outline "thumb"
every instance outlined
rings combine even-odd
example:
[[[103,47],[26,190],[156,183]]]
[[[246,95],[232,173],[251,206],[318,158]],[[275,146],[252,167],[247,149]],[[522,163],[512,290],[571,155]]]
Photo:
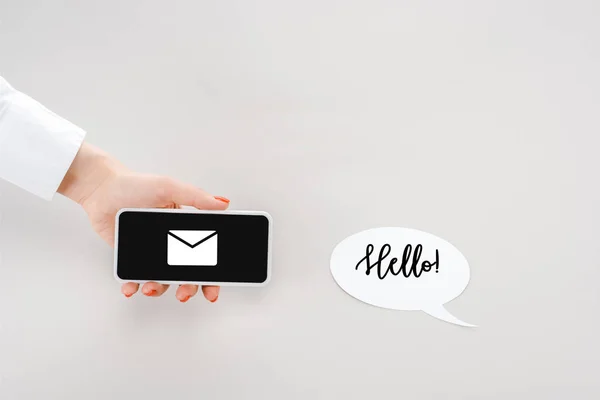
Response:
[[[176,181],[172,181],[169,188],[170,196],[170,200],[176,204],[181,205],[192,206],[199,209],[212,210],[224,210],[228,208],[230,202],[227,198],[219,196],[214,196],[208,193],[203,190],[192,185]]]

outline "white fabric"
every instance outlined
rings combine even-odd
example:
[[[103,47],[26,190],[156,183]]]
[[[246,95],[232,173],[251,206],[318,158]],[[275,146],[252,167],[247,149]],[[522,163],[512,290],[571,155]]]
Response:
[[[12,183],[46,200],[52,199],[76,155],[85,137],[85,131],[50,111],[38,102],[26,95],[16,90],[4,79],[0,75],[0,178]]]

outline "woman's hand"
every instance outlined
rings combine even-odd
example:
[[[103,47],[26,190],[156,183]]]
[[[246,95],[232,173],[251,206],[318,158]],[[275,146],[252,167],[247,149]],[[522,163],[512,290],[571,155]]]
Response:
[[[58,192],[75,201],[82,206],[88,215],[93,228],[109,245],[114,246],[115,215],[120,209],[128,207],[143,208],[180,208],[180,206],[192,206],[199,209],[214,210],[226,210],[230,201],[222,197],[215,197],[198,188],[167,177],[138,174],[129,170],[117,161],[102,151],[84,142],[60,186]],[[144,295],[155,297],[164,294],[170,286],[147,281],[141,289]],[[186,302],[199,291],[197,285],[180,285],[175,296],[182,302]],[[219,286],[204,286],[201,291],[211,303],[217,300],[219,293]],[[139,284],[130,282],[122,285],[122,293],[129,298],[139,290]]]

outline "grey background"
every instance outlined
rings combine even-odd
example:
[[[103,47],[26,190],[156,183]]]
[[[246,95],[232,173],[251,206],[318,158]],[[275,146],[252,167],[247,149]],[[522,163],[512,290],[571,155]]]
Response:
[[[87,130],[89,141],[107,150],[133,169],[177,177],[229,198],[233,209],[269,210],[275,221],[273,281],[264,289],[224,288],[216,305],[197,299],[183,305],[176,301],[173,288],[162,299],[124,298],[112,276],[112,250],[93,234],[81,209],[62,197],[48,203],[1,182],[0,269],[0,397],[4,399],[163,399],[168,398],[369,399],[597,399],[600,395],[600,324],[599,205],[600,5],[597,1],[156,1],[0,1],[0,73],[16,87]],[[473,331],[441,322],[420,312],[395,312],[375,308],[351,299],[331,279],[328,262],[332,247],[351,233],[376,226],[403,226],[429,231],[455,244],[471,262],[471,283],[461,297],[446,305],[458,318],[481,326]]]

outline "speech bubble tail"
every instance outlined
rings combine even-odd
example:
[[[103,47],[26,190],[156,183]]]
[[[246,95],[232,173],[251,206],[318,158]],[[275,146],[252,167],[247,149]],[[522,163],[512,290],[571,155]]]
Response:
[[[439,305],[430,307],[426,309],[421,310],[429,315],[433,317],[444,321],[450,323],[461,326],[468,327],[477,327],[477,326],[462,321],[457,318],[447,311],[443,305]]]

